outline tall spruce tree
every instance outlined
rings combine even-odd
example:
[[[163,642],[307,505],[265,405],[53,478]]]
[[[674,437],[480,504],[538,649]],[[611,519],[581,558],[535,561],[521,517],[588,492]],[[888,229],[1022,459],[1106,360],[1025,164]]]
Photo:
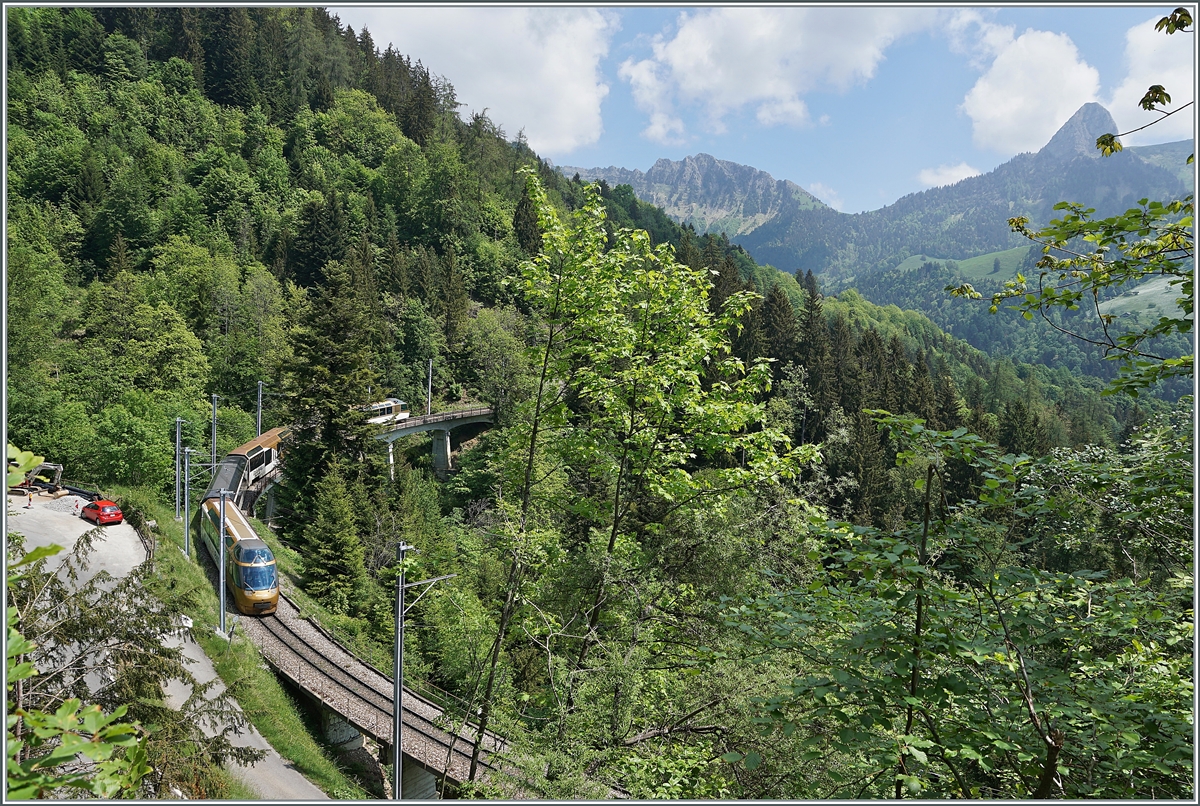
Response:
[[[439,286],[441,312],[443,319],[443,330],[448,348],[453,350],[461,339],[466,327],[470,304],[463,274],[458,265],[458,259],[454,250],[450,249],[441,262],[442,268]]]
[[[829,351],[823,375],[830,380],[836,403],[850,416],[861,408],[861,368],[855,359],[856,338],[847,319],[839,312],[830,324]]]
[[[369,298],[368,280],[352,266],[335,260],[325,266],[326,284],[310,294],[315,295],[306,320],[293,334],[292,411],[294,426],[286,444],[280,495],[281,516],[287,533],[297,538],[310,519],[306,511],[313,497],[316,480],[321,479],[332,461],[341,459],[355,466],[374,452],[375,446],[363,409],[371,400],[372,390],[379,390],[380,366],[373,356],[380,337],[374,312],[376,300]]]
[[[516,207],[513,220],[513,230],[519,244],[527,256],[533,257],[540,251],[542,241],[534,205],[527,191],[523,191]]]
[[[797,356],[807,375],[806,385],[813,402],[806,431],[810,441],[817,442],[823,438],[824,432],[822,418],[837,402],[837,394],[834,387],[835,380],[830,373],[829,350],[829,331],[821,297],[811,271],[806,276],[804,305],[801,315],[797,344]]]
[[[363,593],[367,580],[364,547],[357,532],[354,506],[341,461],[334,461],[316,485],[309,514],[310,519],[303,532],[305,567],[304,577],[307,592],[336,614],[347,614],[362,607],[364,598]]]
[[[253,24],[245,8],[231,7],[208,9],[207,36],[205,46],[207,61],[205,68],[206,89],[212,100],[223,105],[247,108],[257,100],[258,90],[252,67],[252,53],[256,39]]]
[[[796,361],[798,353],[798,333],[796,315],[790,300],[779,284],[770,289],[763,304],[763,330],[766,338],[767,356],[774,359],[773,376],[776,382],[782,379],[786,367]]]

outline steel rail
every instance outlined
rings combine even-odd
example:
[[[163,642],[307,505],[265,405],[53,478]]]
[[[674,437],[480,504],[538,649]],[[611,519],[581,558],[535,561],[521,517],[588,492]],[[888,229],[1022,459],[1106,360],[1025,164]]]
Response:
[[[265,658],[282,674],[361,731],[386,744],[391,738],[393,707],[390,678],[356,658],[321,630],[317,630],[322,640],[312,641],[278,615],[256,619],[274,646],[263,646]],[[474,742],[473,735],[454,734],[435,721],[445,713],[442,708],[406,688],[403,714],[406,731],[414,731],[417,735],[406,738],[405,753],[439,775],[444,771],[456,782],[466,781]],[[497,772],[500,768],[490,760],[490,751],[503,746],[503,741],[489,731],[480,762],[487,772]],[[300,618],[293,602],[281,596],[279,605],[287,607],[298,623],[311,627],[317,626]],[[337,648],[335,652],[328,652],[327,642]]]

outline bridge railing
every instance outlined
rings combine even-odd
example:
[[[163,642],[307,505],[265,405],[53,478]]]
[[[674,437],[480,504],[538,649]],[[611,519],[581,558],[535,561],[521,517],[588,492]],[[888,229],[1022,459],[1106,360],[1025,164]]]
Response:
[[[432,425],[437,423],[482,416],[490,416],[494,413],[491,407],[473,407],[471,408],[440,412],[436,412],[428,415],[412,416],[408,418],[379,425],[380,434],[420,426]]]
[[[440,412],[410,418],[406,421],[400,421],[397,425],[405,423],[410,424],[428,424],[457,419],[463,419],[476,416],[490,415],[494,411],[489,407],[474,407],[468,409]]]

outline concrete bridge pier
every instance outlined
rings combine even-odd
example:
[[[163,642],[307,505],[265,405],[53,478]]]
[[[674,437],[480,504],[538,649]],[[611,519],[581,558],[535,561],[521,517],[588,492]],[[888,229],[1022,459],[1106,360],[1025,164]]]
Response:
[[[451,468],[451,447],[449,430],[437,430],[432,432],[433,452],[433,469],[437,476],[444,479],[448,475]]]
[[[362,733],[338,714],[322,704],[318,706],[324,739],[333,745],[341,761],[354,772],[364,787],[377,797],[387,797],[387,776],[383,767],[379,762],[376,743]]]
[[[338,714],[324,707],[320,709],[322,720],[322,727],[326,740],[335,746],[341,751],[354,750],[362,747],[366,739],[362,733]]]
[[[494,423],[494,414],[491,408],[479,407],[474,408],[407,418],[387,426],[376,434],[375,438],[387,442],[389,446],[389,473],[394,479],[394,449],[391,444],[399,438],[420,433],[430,432],[432,437],[432,463],[435,474],[444,481],[452,470],[450,433],[454,428],[477,423]]]
[[[407,755],[403,755],[402,784],[402,798],[406,800],[434,800],[442,798],[438,793],[439,777]],[[382,766],[391,762],[391,746],[380,745],[379,764]],[[383,784],[385,793],[383,797],[387,799],[393,799],[392,788],[392,775],[386,775]]]

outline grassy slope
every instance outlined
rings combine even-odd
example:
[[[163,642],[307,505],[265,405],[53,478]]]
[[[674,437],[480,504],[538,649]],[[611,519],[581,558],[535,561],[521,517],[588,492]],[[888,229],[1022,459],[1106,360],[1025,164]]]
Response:
[[[332,751],[315,740],[298,706],[265,664],[256,646],[242,635],[236,634],[230,645],[204,626],[217,623],[217,593],[209,581],[197,555],[204,550],[192,544],[190,560],[183,555],[183,524],[174,520],[174,507],[158,502],[146,516],[157,521],[156,573],[151,591],[188,615],[196,626],[193,636],[213,662],[217,672],[254,726],[280,755],[321,789],[335,798],[364,799],[371,797],[339,767]]]
[[[1099,307],[1102,313],[1118,315],[1131,314],[1136,316],[1147,315],[1152,318],[1162,315],[1176,315],[1179,310],[1174,302],[1181,296],[1180,288],[1168,286],[1168,277],[1155,277],[1114,299],[1101,303]]]
[[[1031,246],[1021,246],[1006,250],[955,261],[961,273],[972,280],[987,279],[1001,281],[1013,278],[1027,255]],[[943,263],[948,259],[916,255],[908,258],[897,267],[901,272],[915,269],[925,262]],[[999,258],[1001,266],[999,273],[993,273],[994,261]]]

